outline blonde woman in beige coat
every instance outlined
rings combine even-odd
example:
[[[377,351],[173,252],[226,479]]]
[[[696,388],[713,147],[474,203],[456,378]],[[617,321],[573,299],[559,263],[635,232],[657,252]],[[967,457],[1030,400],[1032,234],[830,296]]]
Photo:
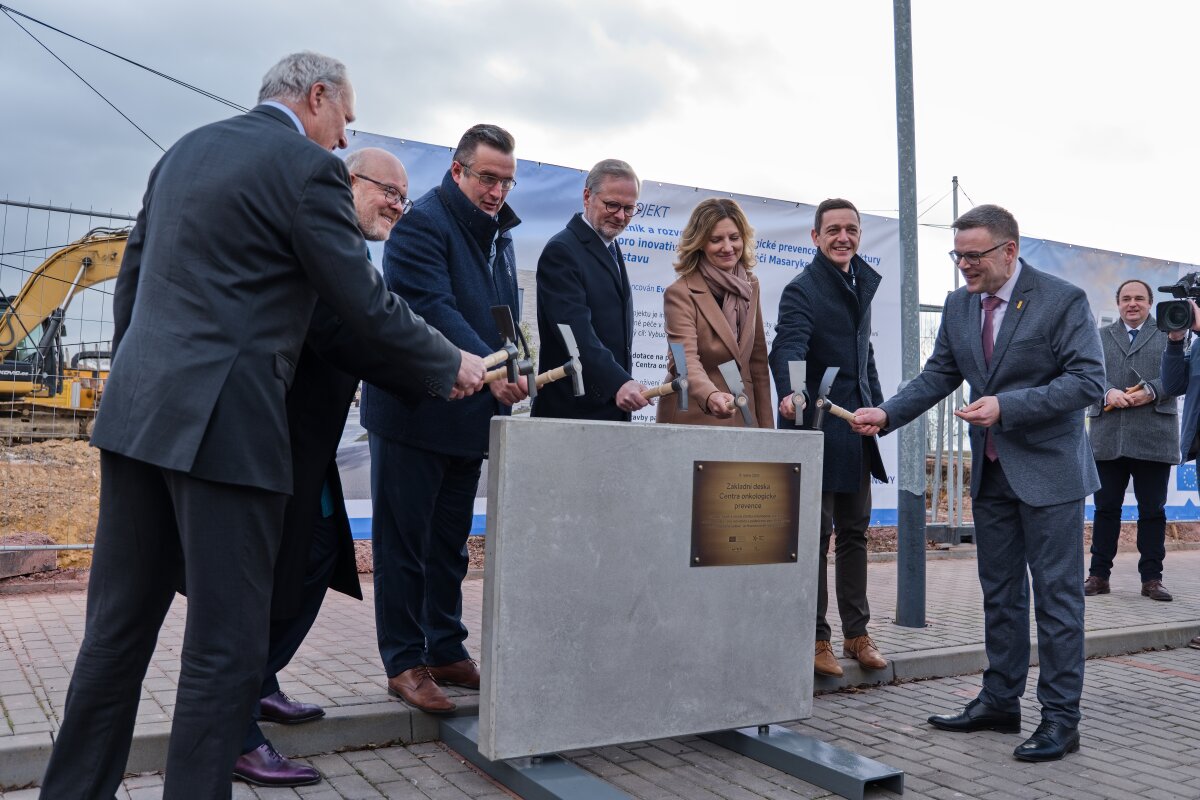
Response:
[[[774,428],[774,413],[770,396],[768,358],[760,302],[760,285],[751,270],[755,264],[753,232],[740,206],[732,199],[713,198],[701,202],[693,212],[681,236],[675,270],[679,277],[664,292],[665,325],[668,342],[682,344],[687,358],[689,411],[680,411],[676,395],[667,395],[658,402],[657,422],[722,426],[744,426],[741,413],[729,408],[734,398],[717,367],[730,359],[737,362],[755,427]],[[669,381],[678,375],[673,359],[669,356]]]

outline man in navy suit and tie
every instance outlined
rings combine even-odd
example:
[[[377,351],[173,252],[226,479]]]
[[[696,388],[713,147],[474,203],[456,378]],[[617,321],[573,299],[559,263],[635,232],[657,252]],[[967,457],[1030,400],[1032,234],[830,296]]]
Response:
[[[1084,672],[1083,525],[1085,497],[1101,485],[1083,423],[1083,410],[1104,395],[1105,371],[1100,339],[1084,293],[1078,287],[1035,269],[1019,258],[1019,228],[1013,215],[996,205],[974,207],[953,223],[955,248],[950,255],[967,282],[947,298],[934,350],[921,373],[880,407],[857,410],[855,431],[867,435],[893,430],[911,422],[966,380],[971,390],[971,402],[954,413],[971,424],[973,503],[980,579],[985,604],[985,645],[988,661],[979,695],[958,714],[930,716],[929,722],[940,729],[959,732],[990,730],[1017,734],[1021,728],[1020,698],[1024,692],[1029,664],[1029,575],[1033,584],[1040,663],[1037,697],[1042,706],[1041,725],[1013,754],[1019,761],[1054,761],[1079,748],[1079,704]]]
[[[647,405],[642,384],[632,378],[633,309],[630,284],[622,254],[616,240],[636,214],[640,183],[631,166],[623,161],[608,158],[596,164],[587,175],[583,192],[583,212],[574,214],[564,230],[548,240],[537,266],[537,303],[538,327],[542,334],[539,372],[565,364],[569,357],[555,325],[569,324],[578,345],[584,369],[585,395],[576,398],[568,381],[553,382],[540,389],[532,408],[532,416],[619,421],[629,421],[633,412]]]

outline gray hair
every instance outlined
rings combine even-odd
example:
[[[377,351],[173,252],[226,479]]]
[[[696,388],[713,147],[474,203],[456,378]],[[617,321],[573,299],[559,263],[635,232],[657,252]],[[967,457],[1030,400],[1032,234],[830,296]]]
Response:
[[[585,182],[585,187],[589,193],[595,193],[606,179],[631,179],[635,184],[640,195],[640,180],[630,165],[626,162],[616,159],[604,159],[596,164],[588,173]]]
[[[1012,241],[1019,246],[1019,226],[1014,216],[1007,210],[997,205],[986,204],[978,206],[963,214],[950,225],[955,231],[959,231],[977,228],[985,228],[994,238]]]
[[[479,144],[485,144],[506,155],[511,155],[515,149],[515,141],[510,133],[496,125],[483,123],[475,125],[468,129],[461,138],[453,154],[452,159],[465,166],[469,166]]]
[[[321,83],[325,84],[335,99],[349,83],[345,65],[336,59],[309,51],[287,55],[267,71],[263,79],[258,98],[259,103],[269,100],[303,103],[314,84]]]
[[[352,174],[362,170],[363,162],[369,160],[371,148],[364,148],[353,152],[345,157],[344,162],[348,172]]]

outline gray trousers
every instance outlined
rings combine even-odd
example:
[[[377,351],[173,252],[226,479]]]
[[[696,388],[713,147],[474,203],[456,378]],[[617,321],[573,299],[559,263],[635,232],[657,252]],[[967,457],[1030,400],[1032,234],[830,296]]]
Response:
[[[979,576],[984,598],[985,618],[985,647],[988,660],[979,697],[989,708],[1016,713],[1027,682],[1030,655],[1029,624],[1029,585],[1032,577],[1040,670],[1037,691],[1043,719],[1075,726],[1080,719],[1079,704],[1084,679],[1083,499],[1039,508],[1022,503],[1014,493],[999,462],[984,462],[979,493],[973,502]]]

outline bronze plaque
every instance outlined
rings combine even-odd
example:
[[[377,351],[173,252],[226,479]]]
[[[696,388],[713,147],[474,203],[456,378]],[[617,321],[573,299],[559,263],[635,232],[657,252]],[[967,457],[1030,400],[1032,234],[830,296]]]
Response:
[[[801,464],[776,463],[696,461],[693,471],[691,566],[746,565],[795,562],[797,558]]]

